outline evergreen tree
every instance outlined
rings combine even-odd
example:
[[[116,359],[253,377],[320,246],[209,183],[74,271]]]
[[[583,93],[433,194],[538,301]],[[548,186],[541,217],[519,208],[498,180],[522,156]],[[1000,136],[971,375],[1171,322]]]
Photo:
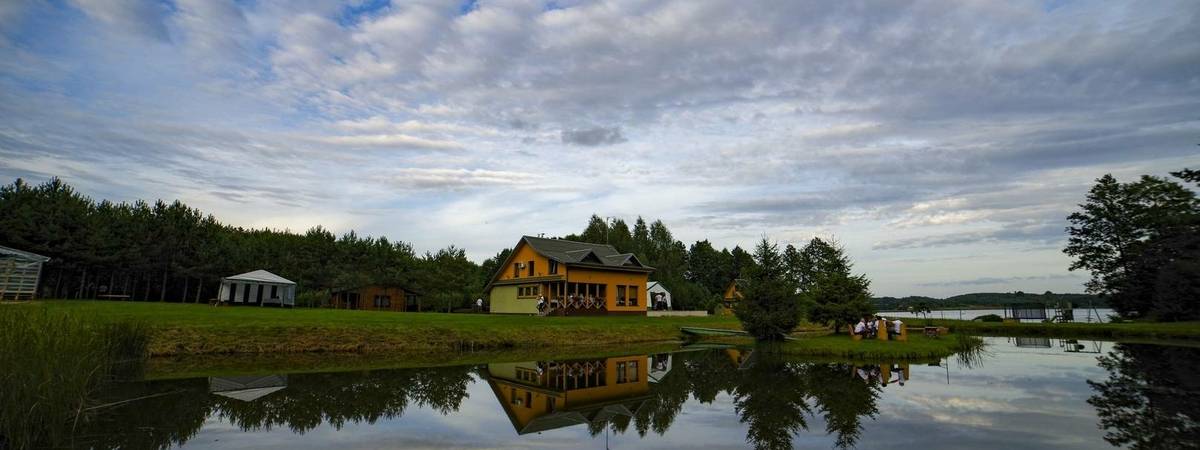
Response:
[[[742,324],[743,329],[759,340],[780,340],[795,328],[801,320],[802,310],[795,286],[788,282],[786,275],[786,267],[776,244],[769,242],[765,237],[756,245],[754,257],[756,263],[748,273],[742,299],[734,309],[735,314]]]
[[[851,275],[852,264],[842,248],[834,242],[826,242],[819,238],[814,238],[799,253],[796,266],[788,268],[800,282],[798,288],[807,307],[809,320],[815,323],[830,324],[837,333],[842,325],[854,323],[860,318],[875,313],[874,307],[870,301],[869,281],[865,275]]]

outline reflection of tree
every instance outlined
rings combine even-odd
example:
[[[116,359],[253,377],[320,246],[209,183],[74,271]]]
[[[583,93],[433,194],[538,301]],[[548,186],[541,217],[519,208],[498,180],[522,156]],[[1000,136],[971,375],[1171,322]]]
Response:
[[[876,403],[881,388],[875,383],[866,383],[860,378],[849,375],[854,366],[842,364],[806,364],[805,378],[808,380],[809,392],[823,413],[826,423],[826,431],[831,434],[836,434],[836,444],[840,449],[854,446],[861,434],[862,427],[861,418],[865,416],[874,418],[878,411]]]
[[[278,425],[285,425],[295,432],[303,432],[317,427],[324,421],[339,429],[347,423],[375,423],[379,420],[401,417],[411,400],[421,406],[429,406],[444,414],[457,410],[466,395],[466,388],[470,379],[469,368],[452,367],[423,369],[370,371],[351,374],[344,373],[300,374],[289,377],[288,388],[251,402],[220,398],[216,400],[220,414],[244,429],[268,429]]]
[[[1101,426],[1107,430],[1105,439],[1116,447],[1126,445],[1134,449],[1183,448],[1200,448],[1195,436],[1200,436],[1200,380],[1196,376],[1200,367],[1200,349],[1154,345],[1118,344],[1112,352],[1099,358],[1099,365],[1110,373],[1108,380],[1101,382],[1087,381],[1097,393],[1087,401],[1097,408]]]
[[[640,436],[645,436],[650,429],[660,435],[664,434],[674,421],[675,417],[680,413],[691,392],[691,384],[683,368],[686,357],[671,358],[672,370],[667,375],[653,386],[650,393],[650,399],[636,412],[635,421],[635,427]]]
[[[101,401],[117,402],[126,399],[146,397],[140,400],[101,409],[81,423],[74,436],[74,446],[97,448],[166,448],[183,444],[199,431],[208,417],[215,413],[246,430],[285,426],[295,432],[309,431],[326,421],[338,429],[348,422],[376,423],[380,418],[399,418],[410,404],[429,407],[445,415],[457,411],[466,397],[467,386],[471,383],[471,367],[449,367],[359,372],[289,375],[286,388],[252,401],[246,401],[210,394],[206,380],[200,379],[117,384],[102,394]]]
[[[741,415],[741,422],[748,424],[747,441],[753,443],[757,449],[791,449],[792,435],[808,427],[804,416],[811,412],[807,402],[806,384],[802,364],[788,363],[774,357],[761,355],[755,363],[745,370],[741,371],[734,397],[735,410]]]

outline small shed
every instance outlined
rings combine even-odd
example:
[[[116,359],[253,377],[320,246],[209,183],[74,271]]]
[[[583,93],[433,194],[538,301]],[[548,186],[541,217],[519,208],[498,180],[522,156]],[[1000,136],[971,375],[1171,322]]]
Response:
[[[51,258],[6,247],[0,246],[0,300],[14,300],[31,299],[36,297],[41,273],[42,265]]]
[[[238,275],[222,278],[218,296],[219,301],[237,305],[258,305],[295,306],[295,283],[265,270],[256,270]]]
[[[660,282],[652,281],[647,283],[646,288],[648,300],[647,305],[648,310],[671,310],[671,294]]]

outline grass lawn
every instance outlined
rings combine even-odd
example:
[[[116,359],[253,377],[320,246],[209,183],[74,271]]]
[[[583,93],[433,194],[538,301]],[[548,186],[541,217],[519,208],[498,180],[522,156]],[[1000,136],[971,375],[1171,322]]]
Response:
[[[693,317],[648,317],[626,316],[596,317],[546,317],[478,314],[408,313],[296,308],[290,309],[254,307],[214,307],[206,305],[147,302],[73,301],[43,301],[0,305],[0,315],[8,308],[44,308],[71,313],[98,322],[134,321],[144,323],[152,330],[150,352],[157,356],[193,354],[397,351],[472,350],[629,344],[679,340],[679,326],[692,326],[739,329],[740,325],[736,318],[725,316]]]

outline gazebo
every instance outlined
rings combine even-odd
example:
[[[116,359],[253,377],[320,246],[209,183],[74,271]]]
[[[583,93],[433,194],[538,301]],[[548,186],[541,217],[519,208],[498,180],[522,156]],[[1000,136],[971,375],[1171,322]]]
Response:
[[[295,283],[265,270],[256,270],[238,275],[222,278],[218,296],[218,301],[236,305],[256,305],[295,306]]]
[[[31,299],[37,295],[38,286],[43,263],[47,262],[51,258],[27,252],[0,246],[0,300],[10,299],[14,300]]]
[[[671,294],[660,282],[652,281],[647,283],[646,289],[648,298],[647,305],[647,310],[657,310],[661,309],[670,310],[672,302],[671,299]],[[659,306],[660,299],[663,304]]]

